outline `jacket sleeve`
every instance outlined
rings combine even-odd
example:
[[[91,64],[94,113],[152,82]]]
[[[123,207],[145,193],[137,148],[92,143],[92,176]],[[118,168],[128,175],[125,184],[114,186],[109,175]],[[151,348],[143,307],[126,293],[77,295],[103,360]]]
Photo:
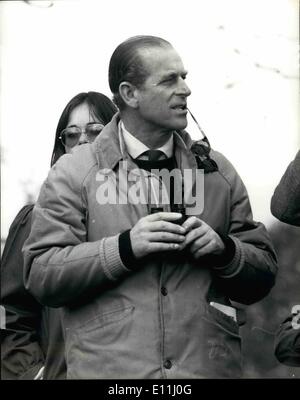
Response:
[[[22,277],[23,265],[23,259],[21,250],[25,240],[29,235],[31,224],[31,214],[33,206],[29,205],[22,208],[11,225],[3,252],[1,267],[1,301],[5,311],[5,326],[2,332],[1,355],[1,375],[3,379],[33,379],[44,363],[44,355],[39,343],[39,330],[41,319],[41,305],[25,290]]]
[[[24,246],[24,277],[25,285],[41,303],[53,307],[58,307],[72,304],[84,296],[91,296],[104,290],[130,272],[123,264],[120,257],[118,243],[119,234],[111,237],[106,237],[94,242],[87,242],[86,220],[87,208],[83,193],[83,186],[84,174],[87,168],[75,155],[63,155],[52,168],[42,188],[36,205],[33,211],[33,220],[31,233]]]
[[[231,208],[230,211],[230,224],[228,230],[228,235],[235,245],[235,250],[233,259],[226,265],[216,266],[214,270],[226,295],[232,300],[244,304],[251,304],[258,301],[267,295],[275,283],[275,278],[278,270],[276,255],[270,237],[263,224],[254,221],[248,196],[246,189],[241,179],[230,162],[218,153],[217,162],[219,166],[219,172],[227,182],[230,187]]]
[[[300,366],[300,320],[299,316],[289,315],[280,326],[275,336],[275,355],[279,362],[291,366]]]
[[[273,215],[281,221],[296,226],[300,226],[300,152],[299,150],[293,162],[291,162],[275,190],[271,200],[271,211]]]

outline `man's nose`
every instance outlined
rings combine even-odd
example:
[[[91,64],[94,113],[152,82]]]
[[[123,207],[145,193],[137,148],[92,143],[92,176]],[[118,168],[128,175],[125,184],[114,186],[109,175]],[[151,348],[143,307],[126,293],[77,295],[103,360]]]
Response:
[[[185,80],[181,78],[178,86],[177,93],[179,95],[187,97],[190,95],[191,95],[191,91]]]

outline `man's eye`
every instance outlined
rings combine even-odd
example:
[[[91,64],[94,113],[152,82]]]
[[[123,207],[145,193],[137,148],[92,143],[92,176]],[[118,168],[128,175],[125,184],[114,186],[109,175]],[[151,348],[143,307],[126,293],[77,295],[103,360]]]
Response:
[[[165,79],[164,79],[162,83],[172,83],[176,81],[176,78],[174,77],[170,77]]]

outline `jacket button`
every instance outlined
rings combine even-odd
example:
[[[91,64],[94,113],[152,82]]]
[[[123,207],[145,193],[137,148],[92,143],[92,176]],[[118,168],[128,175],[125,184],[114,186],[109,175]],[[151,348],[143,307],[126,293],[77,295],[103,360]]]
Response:
[[[161,291],[162,295],[165,296],[169,293],[168,292],[167,288],[163,287],[162,286]]]
[[[170,360],[166,360],[164,363],[164,367],[167,369],[171,369],[172,365],[172,362]]]

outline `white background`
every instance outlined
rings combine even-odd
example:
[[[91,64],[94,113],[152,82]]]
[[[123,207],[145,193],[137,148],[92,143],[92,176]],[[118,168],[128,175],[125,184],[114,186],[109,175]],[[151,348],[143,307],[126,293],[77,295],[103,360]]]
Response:
[[[6,237],[9,225],[26,200],[25,192],[37,194],[40,187],[48,172],[57,122],[66,103],[79,92],[93,90],[102,92],[110,97],[107,74],[110,56],[117,45],[128,37],[139,34],[148,34],[160,36],[170,41],[181,56],[185,66],[189,72],[187,82],[193,92],[189,99],[189,106],[209,138],[212,146],[226,155],[237,169],[248,189],[255,218],[269,225],[274,221],[269,210],[270,200],[274,189],[289,163],[294,157],[300,144],[299,131],[298,30],[298,0],[141,0],[87,1],[58,0],[49,8],[41,8],[18,1],[1,2],[1,105],[1,236]],[[197,137],[197,132],[190,126],[192,137]]]

